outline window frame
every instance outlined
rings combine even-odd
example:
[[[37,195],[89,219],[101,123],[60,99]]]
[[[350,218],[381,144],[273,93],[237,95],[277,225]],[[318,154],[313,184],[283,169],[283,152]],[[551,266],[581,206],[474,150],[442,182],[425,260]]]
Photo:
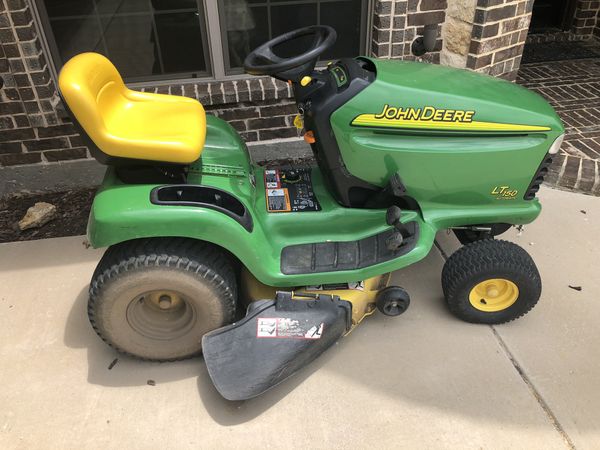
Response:
[[[241,80],[254,78],[251,74],[239,73],[227,74],[223,42],[223,35],[221,29],[222,24],[219,14],[218,2],[214,0],[207,0],[203,1],[204,8],[200,8],[200,0],[195,0],[203,17],[206,30],[206,42],[203,42],[204,51],[206,56],[208,76],[192,77],[196,72],[185,72],[161,75],[155,75],[150,79],[129,79],[126,85],[138,88],[166,86],[177,84],[182,85],[203,82],[215,82]],[[31,3],[35,26],[39,35],[52,77],[57,83],[59,70],[56,63],[61,60],[60,53],[52,32],[50,21],[43,0],[33,0]],[[361,19],[361,33],[359,54],[365,54],[369,52],[372,35],[372,23],[374,11],[374,0],[361,0],[364,13]]]

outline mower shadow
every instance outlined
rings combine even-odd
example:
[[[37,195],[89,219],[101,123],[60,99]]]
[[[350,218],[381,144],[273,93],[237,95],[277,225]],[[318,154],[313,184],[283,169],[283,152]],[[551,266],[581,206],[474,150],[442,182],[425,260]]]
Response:
[[[235,402],[225,400],[216,390],[211,381],[202,358],[195,358],[183,361],[166,363],[155,363],[137,360],[117,352],[101,340],[93,330],[87,318],[88,291],[86,286],[80,292],[73,305],[66,322],[64,338],[64,342],[69,348],[87,349],[88,374],[87,383],[113,388],[137,386],[145,386],[151,380],[158,384],[167,383],[187,379],[196,378],[200,400],[208,413],[216,422],[224,426],[241,424],[257,417],[276,404],[294,390],[338,353],[339,344],[332,348],[310,365],[291,378],[258,398],[247,401]],[[109,368],[116,358],[117,363]]]
[[[198,391],[206,410],[213,420],[223,426],[233,426],[242,424],[258,417],[282,400],[316,372],[320,370],[339,354],[340,342],[328,350],[316,360],[312,362],[309,366],[305,367],[288,379],[258,397],[243,401],[231,401],[224,399],[217,391],[210,380],[205,364],[201,366],[198,381]]]

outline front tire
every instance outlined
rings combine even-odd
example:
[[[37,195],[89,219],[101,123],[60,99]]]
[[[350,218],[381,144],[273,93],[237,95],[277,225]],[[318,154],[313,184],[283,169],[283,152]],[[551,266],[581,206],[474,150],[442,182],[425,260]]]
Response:
[[[457,317],[465,321],[475,323],[498,324],[517,319],[531,310],[537,302],[541,293],[541,278],[533,260],[525,250],[513,243],[505,241],[488,239],[474,242],[461,248],[452,255],[445,264],[442,273],[442,287],[449,310]]]
[[[161,361],[181,360],[200,354],[202,336],[207,332],[233,322],[237,296],[235,273],[230,260],[218,247],[203,242],[180,238],[161,238],[132,240],[110,247],[101,260],[92,278],[88,306],[88,315],[93,328],[102,339],[118,351],[146,360]]]

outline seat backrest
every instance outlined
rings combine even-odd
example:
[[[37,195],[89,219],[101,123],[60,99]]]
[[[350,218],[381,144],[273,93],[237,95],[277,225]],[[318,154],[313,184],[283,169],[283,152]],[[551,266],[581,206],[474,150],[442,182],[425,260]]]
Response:
[[[62,96],[68,107],[74,119],[91,140],[93,144],[101,150],[103,137],[106,127],[102,116],[103,104],[116,96],[126,88],[120,74],[111,62],[105,56],[95,53],[89,52],[77,55],[69,60],[63,67],[59,76],[59,86]]]

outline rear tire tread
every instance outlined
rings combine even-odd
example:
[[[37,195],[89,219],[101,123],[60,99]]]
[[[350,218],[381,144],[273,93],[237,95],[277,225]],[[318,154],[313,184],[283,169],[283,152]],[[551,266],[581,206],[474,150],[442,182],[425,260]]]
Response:
[[[226,307],[226,316],[233,320],[235,314],[237,293],[236,284],[236,277],[231,260],[220,248],[209,243],[183,238],[149,238],[128,241],[109,247],[101,259],[94,272],[89,290],[89,298],[87,311],[89,320],[95,331],[103,341],[120,353],[130,356],[139,360],[166,362],[185,360],[201,354],[200,352],[182,357],[162,359],[137,356],[119,347],[107,338],[98,325],[95,316],[96,304],[103,286],[110,280],[129,270],[152,266],[176,268],[194,273],[200,277],[212,282],[215,287],[221,291]]]

